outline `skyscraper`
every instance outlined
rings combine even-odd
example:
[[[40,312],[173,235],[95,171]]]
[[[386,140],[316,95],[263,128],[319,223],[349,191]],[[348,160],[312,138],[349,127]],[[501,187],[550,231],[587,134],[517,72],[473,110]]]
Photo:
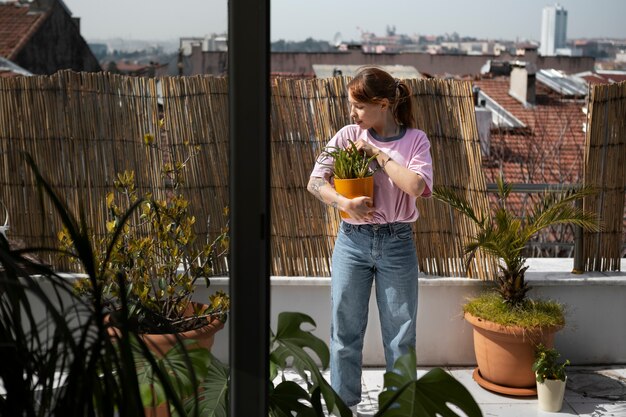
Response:
[[[543,8],[542,17],[541,40],[541,44],[539,50],[540,55],[545,56],[556,55],[557,49],[566,47],[567,17],[567,12],[561,5],[557,4],[553,6],[547,6]]]

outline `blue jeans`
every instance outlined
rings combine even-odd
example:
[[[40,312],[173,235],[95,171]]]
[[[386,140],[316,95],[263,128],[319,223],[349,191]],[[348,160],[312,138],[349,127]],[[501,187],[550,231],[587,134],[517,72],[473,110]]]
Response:
[[[335,245],[332,260],[331,302],[332,306],[330,356],[331,385],[348,406],[358,404],[361,399],[362,347],[367,322],[369,299],[373,281],[375,285],[387,371],[391,371],[396,360],[416,345],[416,324],[418,281],[418,264],[411,226],[407,223],[393,223],[382,225],[352,225],[342,221]]]

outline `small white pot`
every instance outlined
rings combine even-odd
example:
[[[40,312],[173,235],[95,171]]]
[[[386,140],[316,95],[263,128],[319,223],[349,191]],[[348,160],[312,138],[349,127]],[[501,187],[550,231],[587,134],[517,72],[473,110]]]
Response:
[[[537,391],[539,408],[544,411],[551,412],[558,412],[561,410],[563,401],[567,378],[567,376],[565,381],[557,380],[550,380],[546,379],[543,383],[537,382]]]

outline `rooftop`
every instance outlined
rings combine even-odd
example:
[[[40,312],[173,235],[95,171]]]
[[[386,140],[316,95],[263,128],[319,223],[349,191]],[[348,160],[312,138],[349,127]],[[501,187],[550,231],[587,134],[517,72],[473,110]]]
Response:
[[[45,13],[39,12],[33,12],[29,6],[16,3],[0,3],[0,56],[12,59],[44,20]]]
[[[532,106],[525,106],[509,94],[510,84],[509,77],[498,77],[475,80],[474,84],[524,125],[520,128],[491,129],[491,155],[483,167],[488,182],[494,182],[501,169],[507,180],[514,183],[565,183],[574,184],[579,182],[582,174],[582,161],[585,138],[583,127],[587,117],[583,110],[585,106],[584,100],[564,99],[562,95],[540,82],[536,83],[536,103]]]

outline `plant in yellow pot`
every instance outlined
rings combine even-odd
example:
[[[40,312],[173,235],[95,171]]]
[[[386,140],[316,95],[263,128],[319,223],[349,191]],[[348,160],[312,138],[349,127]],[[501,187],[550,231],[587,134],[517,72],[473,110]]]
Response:
[[[350,140],[346,148],[336,147],[328,147],[321,153],[320,160],[332,159],[332,164],[334,171],[334,187],[337,192],[347,198],[353,198],[361,196],[367,196],[374,200],[374,180],[373,175],[375,171],[370,166],[376,155],[369,157],[364,152],[357,150],[356,145]],[[346,218],[350,217],[346,212],[340,211],[341,218]]]
[[[556,224],[573,224],[588,230],[599,230],[599,223],[596,215],[576,208],[573,202],[591,193],[590,188],[570,189],[560,193],[546,193],[539,202],[529,209],[525,217],[517,217],[507,206],[505,202],[513,189],[501,176],[497,179],[498,193],[498,205],[489,213],[477,213],[466,200],[450,189],[435,186],[433,196],[469,218],[477,227],[477,233],[471,237],[465,246],[468,269],[475,252],[480,250],[499,259],[499,273],[494,277],[496,289],[468,301],[463,307],[464,317],[473,327],[474,346],[478,367],[474,373],[474,379],[484,388],[500,393],[523,396],[536,394],[535,376],[531,368],[534,361],[535,348],[539,343],[552,348],[555,333],[565,325],[563,305],[553,300],[535,300],[526,296],[530,288],[525,281],[526,261],[524,251],[531,238],[543,229]]]

